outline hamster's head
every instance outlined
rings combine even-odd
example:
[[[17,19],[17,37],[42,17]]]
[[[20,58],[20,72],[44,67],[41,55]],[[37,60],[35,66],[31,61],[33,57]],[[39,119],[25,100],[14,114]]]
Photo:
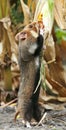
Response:
[[[38,22],[32,22],[32,23],[27,25],[22,31],[16,34],[15,38],[17,42],[22,41],[24,42],[25,41],[30,38],[31,40],[31,38],[36,39],[39,35],[39,34],[43,35],[42,32],[42,31],[44,28],[44,26],[42,22],[40,21]]]

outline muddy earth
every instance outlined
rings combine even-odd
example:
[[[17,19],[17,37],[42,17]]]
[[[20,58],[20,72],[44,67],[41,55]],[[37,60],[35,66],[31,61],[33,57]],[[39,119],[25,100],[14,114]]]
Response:
[[[7,106],[9,107],[1,108],[0,106],[0,130],[29,130],[27,129],[32,130],[66,130],[66,109],[65,109],[61,111],[54,111],[56,110],[47,111],[47,114],[45,118],[42,123],[42,125],[38,126],[38,125],[30,127],[32,128],[27,128],[24,126],[23,125],[20,118],[17,119],[16,123],[14,122],[15,108],[16,107]]]

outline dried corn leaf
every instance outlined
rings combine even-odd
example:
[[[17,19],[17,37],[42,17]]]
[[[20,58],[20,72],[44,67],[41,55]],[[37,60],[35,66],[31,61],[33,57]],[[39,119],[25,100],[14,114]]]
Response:
[[[64,88],[66,85],[66,72],[63,67],[62,61],[64,61],[62,60],[66,58],[64,57],[66,56],[62,57],[64,52],[65,55],[64,51],[65,49],[65,47],[66,43],[65,45],[66,42],[60,45],[57,45],[56,43],[56,46],[53,40],[52,36],[51,36],[47,38],[46,43],[46,49],[44,55],[44,57],[46,61],[47,62],[51,60],[56,59],[53,63],[48,64],[48,67],[47,67],[49,71],[48,70],[51,79],[55,80],[55,83],[57,80],[58,84],[59,84],[63,86]],[[62,45],[64,49],[63,50],[63,54],[62,51]],[[59,89],[58,91],[60,91]]]
[[[66,105],[66,97],[56,96],[52,96],[46,93],[45,90],[44,90],[41,88],[39,99],[39,103],[42,104],[40,105],[46,109],[55,110],[61,110],[65,109]]]
[[[61,110],[65,109],[65,107],[66,103],[58,104],[53,103],[55,104],[52,103],[47,103],[49,102],[45,103],[40,102],[41,106],[48,110]]]
[[[58,63],[59,62],[55,62],[49,65],[49,69],[50,77],[56,81],[63,86],[66,87],[66,72],[63,68],[61,63],[60,62]]]
[[[66,29],[66,0],[55,0],[55,4],[54,11],[55,19],[58,25],[61,29]]]
[[[1,42],[3,38],[3,34],[2,36],[3,32],[3,26],[1,22],[0,23],[0,40]]]
[[[27,4],[30,9],[32,1],[33,0],[28,0],[28,3]]]
[[[41,73],[41,78],[42,78],[42,85],[46,92],[46,93],[48,93],[49,95],[53,95],[53,96],[61,96],[61,97],[66,97],[66,88],[58,82],[55,80],[52,79],[51,76],[46,75],[46,79],[45,79],[44,73]],[[57,75],[57,73],[56,74]],[[46,80],[47,79],[47,80]]]
[[[59,48],[59,54],[61,57],[62,62],[65,61],[66,61],[66,41],[62,40],[61,44],[56,46],[59,46],[57,48]],[[57,50],[58,49],[56,49],[56,50]]]
[[[6,29],[9,40],[11,47],[12,54],[13,52],[16,56],[17,59],[18,51],[18,47],[15,41],[15,38],[13,33],[11,29],[11,22],[10,18],[6,17],[2,19],[1,18],[0,22],[3,23],[3,27]]]
[[[34,19],[35,9],[36,11],[36,0],[34,0],[32,3],[32,15]]]
[[[41,92],[40,95],[40,101],[44,103],[45,102],[49,102],[53,101],[51,102],[56,103],[56,101],[58,101],[62,103],[62,102],[66,102],[66,97],[57,96],[53,96],[46,94],[43,92]]]
[[[66,57],[65,57],[65,51],[64,50],[65,50],[65,44],[64,45],[61,44],[61,45],[55,45],[55,51],[56,53],[55,54],[56,59],[55,62],[48,64],[49,74],[51,78],[58,82],[60,84],[65,87],[66,86],[66,70],[65,70],[66,67],[65,67],[65,59],[66,59]],[[45,52],[45,59],[47,61],[50,60],[53,57],[54,53],[52,52],[52,49],[50,53],[50,49],[47,47],[46,52]],[[64,46],[63,48],[61,47]],[[49,42],[48,42],[49,43]],[[64,49],[63,48],[64,48]],[[63,49],[63,50],[62,49]],[[62,51],[63,51],[63,52]],[[48,55],[49,54],[49,55]],[[64,68],[63,68],[64,67]]]
[[[20,0],[23,12],[24,16],[24,24],[27,25],[30,21],[31,16],[29,8],[23,1],[24,0]]]
[[[66,88],[54,80],[48,77],[47,78],[47,79],[52,86],[54,90],[58,92],[58,95],[62,97],[66,97]]]
[[[44,52],[44,56],[46,61],[54,60],[56,56],[55,49],[55,43],[54,43],[52,35],[49,35],[45,42],[46,46],[46,50]]]

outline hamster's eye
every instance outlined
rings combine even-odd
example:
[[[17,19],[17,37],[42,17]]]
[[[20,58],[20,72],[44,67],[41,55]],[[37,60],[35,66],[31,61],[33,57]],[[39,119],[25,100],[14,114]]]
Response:
[[[29,25],[29,28],[32,29],[33,27],[33,25]]]

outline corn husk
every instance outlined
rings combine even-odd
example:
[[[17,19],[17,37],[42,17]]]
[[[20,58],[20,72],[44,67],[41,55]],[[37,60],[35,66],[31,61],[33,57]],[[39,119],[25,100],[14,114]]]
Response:
[[[52,1],[48,0],[41,0],[43,1],[39,0],[36,8],[34,19],[34,21],[38,21],[42,20],[45,27],[45,31],[46,29],[50,34],[52,29],[54,18],[54,4],[53,0]],[[49,22],[48,23],[48,21],[49,21]]]

